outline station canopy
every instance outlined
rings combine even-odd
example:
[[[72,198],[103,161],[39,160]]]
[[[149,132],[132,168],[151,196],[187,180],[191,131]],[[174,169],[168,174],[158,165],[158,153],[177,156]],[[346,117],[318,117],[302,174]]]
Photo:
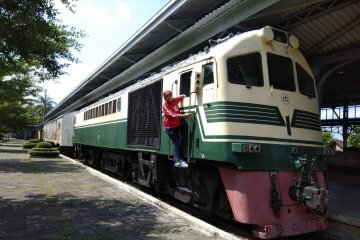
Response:
[[[360,1],[356,0],[210,0],[175,0],[170,2],[84,80],[71,92],[50,112],[46,116],[46,121],[53,119],[69,111],[74,111],[117,91],[126,84],[142,79],[159,70],[165,66],[187,58],[191,54],[201,51],[209,44],[209,38],[214,40],[225,37],[229,34],[248,31],[261,28],[267,25],[284,30],[298,37],[300,44],[300,48],[313,70],[320,95],[321,107],[329,107],[342,106],[346,104],[360,104],[360,83],[359,79],[360,71],[360,20]]]

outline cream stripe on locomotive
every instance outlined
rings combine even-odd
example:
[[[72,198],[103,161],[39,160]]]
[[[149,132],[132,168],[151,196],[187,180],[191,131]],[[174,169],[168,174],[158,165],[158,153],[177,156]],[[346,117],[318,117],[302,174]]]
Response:
[[[76,129],[87,128],[91,127],[100,126],[111,124],[125,122],[127,122],[127,119],[125,118],[121,119],[115,120],[104,122],[100,122],[86,125],[75,127],[73,128]]]

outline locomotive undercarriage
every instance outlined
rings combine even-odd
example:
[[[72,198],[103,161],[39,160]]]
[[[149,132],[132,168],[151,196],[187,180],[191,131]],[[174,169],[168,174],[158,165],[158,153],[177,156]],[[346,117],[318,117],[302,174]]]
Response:
[[[132,152],[118,152],[107,150],[81,145],[75,145],[75,157],[85,164],[112,172],[128,181],[130,180],[140,185],[152,188],[159,192],[169,195],[178,200],[184,203],[192,205],[205,211],[211,214],[227,220],[232,220],[233,216],[220,176],[216,167],[199,163],[195,164],[191,164],[189,168],[180,168],[174,167],[173,161],[162,155],[158,155],[154,153],[142,152],[135,154]]]

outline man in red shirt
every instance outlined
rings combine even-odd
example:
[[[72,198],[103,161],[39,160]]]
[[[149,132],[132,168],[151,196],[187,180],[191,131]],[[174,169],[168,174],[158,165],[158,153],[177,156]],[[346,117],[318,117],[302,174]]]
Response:
[[[187,96],[182,95],[173,98],[171,90],[165,90],[163,94],[165,101],[162,107],[162,110],[164,114],[164,119],[163,123],[166,131],[173,143],[174,149],[175,167],[182,167],[186,168],[189,165],[181,158],[180,143],[179,128],[181,124],[180,117],[187,118],[191,117],[192,113],[180,114],[180,109],[177,104],[181,101]]]

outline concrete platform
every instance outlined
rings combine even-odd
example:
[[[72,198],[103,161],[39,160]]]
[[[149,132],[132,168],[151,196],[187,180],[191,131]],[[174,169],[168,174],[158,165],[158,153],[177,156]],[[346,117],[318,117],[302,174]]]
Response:
[[[137,240],[142,239],[184,239],[188,240],[211,239],[239,239],[213,227],[163,203],[152,197],[142,193],[137,190],[107,176],[65,158],[29,158],[25,151],[17,144],[0,144],[0,239],[104,239],[108,240],[113,239]]]

